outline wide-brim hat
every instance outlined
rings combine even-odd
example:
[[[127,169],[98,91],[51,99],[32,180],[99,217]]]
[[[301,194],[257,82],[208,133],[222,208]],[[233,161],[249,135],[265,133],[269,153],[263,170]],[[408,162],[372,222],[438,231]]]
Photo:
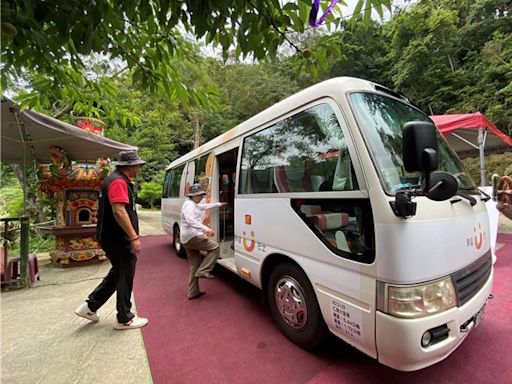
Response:
[[[142,165],[146,163],[146,162],[139,157],[136,151],[123,151],[119,153],[119,161],[117,162],[117,166],[131,166]]]
[[[188,195],[187,193],[187,197],[199,196],[200,195],[205,195],[207,194],[199,183],[196,183],[191,186]]]

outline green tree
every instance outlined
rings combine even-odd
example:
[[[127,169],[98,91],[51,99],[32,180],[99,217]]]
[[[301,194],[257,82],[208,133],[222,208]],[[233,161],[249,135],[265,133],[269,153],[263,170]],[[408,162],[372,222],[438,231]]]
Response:
[[[475,58],[475,62],[472,68],[467,70],[468,84],[458,92],[458,102],[454,103],[447,111],[451,112],[468,111],[466,112],[480,111],[484,114],[507,134],[512,137],[512,34],[505,35],[500,32],[495,32],[490,40],[486,42],[479,53]]]
[[[389,60],[394,64],[391,71],[392,77],[395,87],[412,99],[424,109],[433,114],[441,114],[448,108],[453,100],[453,93],[457,88],[456,84],[460,83],[459,64],[455,59],[454,54],[459,43],[460,35],[456,32],[459,21],[458,12],[444,7],[439,7],[439,2],[423,2],[397,17],[386,27],[391,35],[391,48],[389,54]]]
[[[242,64],[230,65],[224,68],[218,75],[216,81],[222,84],[223,94],[222,102],[231,107],[232,112],[240,122],[258,113],[277,102],[291,95],[300,89],[293,79],[282,75],[276,68],[278,65],[270,63],[262,64]]]
[[[106,125],[105,134],[110,138],[139,147],[139,154],[146,162],[140,177],[140,181],[150,181],[172,161],[177,155],[175,148],[181,136],[189,137],[187,123],[180,112],[178,103],[163,96],[147,94],[133,87],[129,77],[124,76],[119,79],[117,86],[117,100],[118,108],[130,111],[140,117],[138,123],[131,125],[125,125],[118,119],[105,118]]]
[[[0,193],[0,217],[18,217],[22,214],[23,208],[23,191],[14,172],[8,167],[2,164],[0,167],[1,176]]]
[[[390,66],[389,58],[387,56],[389,45],[389,36],[384,35],[382,26],[375,22],[367,25],[360,20],[356,20],[349,24],[344,22],[343,30],[334,34],[334,38],[338,41],[340,54],[332,58],[328,73],[328,77],[347,76],[362,78],[389,86],[393,85],[392,81],[388,77],[388,73]]]
[[[215,108],[217,104],[218,87],[210,76],[212,68],[216,66],[211,60],[206,60],[197,55],[192,62],[184,61],[177,64],[183,76],[186,78],[185,83],[188,87],[203,91],[210,96],[210,101],[207,105],[202,103],[200,99],[194,99],[187,103],[180,103],[180,108],[185,118],[190,122],[193,133],[192,144],[193,148],[197,148],[204,142],[203,131],[208,112]]]
[[[95,2],[86,2],[78,0],[57,0],[52,2],[29,0],[24,1],[2,0],[1,56],[3,68],[2,89],[12,85],[17,79],[32,75],[46,92],[33,92],[30,105],[47,105],[49,94],[60,95],[64,86],[77,96],[85,88],[93,90],[96,86],[86,71],[85,59],[96,53],[104,56],[103,65],[118,61],[114,72],[119,73],[129,68],[133,84],[154,93],[162,91],[170,97],[175,96],[182,100],[202,99],[204,95],[185,85],[173,59],[187,57],[191,54],[189,41],[181,36],[183,31],[199,40],[221,47],[225,61],[231,54],[235,57],[251,57],[258,60],[275,57],[280,46],[285,42],[290,42],[289,35],[291,31],[304,32],[311,4],[310,0],[299,0],[282,5],[277,1],[260,0],[244,1],[219,0],[214,2],[171,0],[107,0]],[[358,0],[355,14],[362,12],[369,21],[371,6],[381,12],[384,7],[391,8],[391,0]],[[327,19],[327,23],[335,23],[339,18],[339,11]],[[323,51],[319,51],[316,56],[321,57]]]
[[[141,187],[138,193],[138,197],[142,200],[150,204],[150,208],[154,210],[154,205],[155,201],[161,199],[162,195],[162,185],[159,183],[151,181],[153,182],[145,182],[141,183]]]
[[[395,88],[407,95],[424,110],[432,114],[481,112],[489,116],[501,130],[510,135],[512,131],[511,109],[512,42],[512,3],[507,0],[480,0],[476,1],[462,0],[432,0],[420,2],[401,14],[383,27],[391,42],[388,55],[391,66],[390,72]]]

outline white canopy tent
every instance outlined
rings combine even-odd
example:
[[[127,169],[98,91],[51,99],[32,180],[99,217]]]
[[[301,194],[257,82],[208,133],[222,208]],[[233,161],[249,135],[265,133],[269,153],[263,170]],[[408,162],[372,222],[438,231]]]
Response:
[[[90,160],[102,157],[115,157],[120,151],[131,150],[137,150],[137,147],[118,142],[84,130],[70,124],[31,110],[20,111],[19,107],[10,100],[3,98],[1,105],[1,149],[0,158],[2,163],[21,163],[35,160],[39,162],[50,162],[49,145],[57,146],[65,150],[69,157],[74,160]]]

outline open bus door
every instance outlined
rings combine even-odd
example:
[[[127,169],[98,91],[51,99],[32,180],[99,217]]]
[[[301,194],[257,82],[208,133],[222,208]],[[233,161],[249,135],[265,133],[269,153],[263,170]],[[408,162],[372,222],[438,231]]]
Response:
[[[216,186],[216,193],[218,197],[216,201],[227,203],[227,206],[221,208],[216,214],[218,217],[217,221],[218,225],[217,227],[218,239],[220,246],[220,258],[219,262],[230,269],[236,272],[234,253],[234,236],[235,232],[234,227],[235,218],[234,205],[235,188],[236,180],[236,167],[238,152],[238,147],[216,156],[216,172],[213,172],[212,180],[215,181],[211,184]]]

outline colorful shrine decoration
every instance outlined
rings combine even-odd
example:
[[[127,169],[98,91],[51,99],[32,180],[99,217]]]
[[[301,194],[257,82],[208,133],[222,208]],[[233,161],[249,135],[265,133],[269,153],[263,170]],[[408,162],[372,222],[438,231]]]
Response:
[[[102,120],[94,118],[88,117],[76,117],[75,125],[89,132],[103,136],[104,136],[104,123]]]
[[[95,239],[99,193],[103,180],[111,171],[109,159],[99,159],[94,162],[74,162],[69,158],[64,150],[55,146],[49,146],[52,164],[40,164],[37,172],[39,189],[49,197],[56,199],[56,220],[54,226],[39,227],[43,232],[55,235],[55,249],[50,252],[52,262],[56,265],[64,267],[87,264],[104,260],[108,258]]]

